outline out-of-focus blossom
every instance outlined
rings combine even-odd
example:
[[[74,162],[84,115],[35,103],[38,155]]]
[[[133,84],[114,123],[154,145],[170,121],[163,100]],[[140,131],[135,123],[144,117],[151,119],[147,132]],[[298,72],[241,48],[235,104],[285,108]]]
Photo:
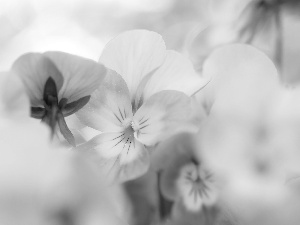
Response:
[[[64,117],[71,115],[83,107],[90,100],[90,95],[100,84],[106,74],[106,68],[102,65],[87,59],[61,52],[47,52],[43,54],[37,53],[28,53],[18,58],[12,66],[12,71],[18,74],[24,84],[31,103],[31,116],[35,118],[40,119],[50,126],[54,135],[57,123],[61,132],[69,143],[75,146],[75,140],[66,123]]]
[[[209,112],[217,99],[221,99],[217,101],[226,105],[227,101],[236,101],[235,113],[237,113],[248,115],[254,114],[257,116],[261,115],[259,110],[263,104],[265,109],[267,106],[261,101],[256,101],[256,99],[264,98],[266,101],[272,101],[272,98],[268,95],[263,97],[262,93],[273,93],[272,90],[278,88],[278,75],[273,63],[266,55],[253,47],[243,44],[232,44],[219,48],[212,52],[203,65],[202,76],[206,79],[210,79],[210,82],[203,91],[199,92],[196,96],[203,106]],[[244,104],[241,93],[245,93],[247,90],[248,99],[253,106],[244,105],[244,107],[237,105],[241,102]],[[235,92],[234,97],[227,95],[226,91],[231,88],[233,84],[235,89],[231,90]],[[260,86],[261,93],[254,91]],[[230,108],[228,107],[223,109],[226,110]],[[239,85],[240,83],[244,85]]]
[[[119,220],[115,214],[114,201],[114,188],[110,188],[111,194],[107,189],[104,177],[99,177],[99,173],[82,157],[74,153],[63,148],[57,147],[49,141],[50,129],[43,124],[39,123],[32,123],[32,120],[21,121],[11,120],[1,121],[0,132],[0,150],[1,154],[0,173],[0,223],[10,225],[20,224],[25,225],[38,225],[43,224],[47,225],[84,224],[94,225],[102,221],[106,224],[125,224]]]
[[[201,149],[197,141],[197,135],[193,134],[184,133],[175,136],[159,144],[156,151],[152,154],[152,165],[154,170],[158,170],[159,175],[159,187],[162,195],[160,198],[160,210],[167,224],[233,224],[233,216],[229,214],[229,210],[224,202],[219,202],[219,193],[222,187],[219,179],[200,156]]]
[[[285,61],[283,58],[285,56],[284,51],[285,42],[284,37],[285,28],[284,19],[287,16],[294,10],[299,10],[300,5],[298,0],[289,0],[233,0],[227,1],[213,0],[211,6],[212,17],[214,22],[213,27],[219,27],[227,30],[235,36],[230,42],[239,42],[252,44],[262,50],[272,58],[279,69],[283,70]]]
[[[203,63],[212,51],[216,48],[236,41],[236,34],[232,28],[227,24],[209,23],[207,22],[205,26],[198,21],[198,28],[192,31],[190,31],[185,44],[185,51],[193,63],[195,69],[201,73],[202,71]]]
[[[223,178],[220,200],[229,203],[229,207],[241,220],[245,220],[247,224],[282,224],[285,219],[292,224],[299,222],[299,218],[294,208],[300,208],[295,199],[299,199],[299,192],[289,185],[291,178],[299,176],[300,172],[299,161],[299,140],[297,134],[299,130],[299,105],[297,101],[299,94],[299,90],[285,90],[280,86],[277,72],[275,67],[265,55],[250,46],[242,45],[232,45],[215,50],[207,60],[203,71],[213,75],[212,81],[207,87],[210,92],[212,103],[208,119],[203,123],[199,133],[201,150],[200,155],[207,164],[214,169],[216,176]],[[287,220],[286,214],[289,214],[291,219]]]
[[[290,83],[298,79],[297,71],[299,70],[297,63],[294,63],[298,46],[297,37],[297,27],[300,21],[299,16],[295,13],[300,7],[299,1],[289,0],[285,1],[279,0],[211,0],[208,8],[210,13],[205,27],[200,21],[199,24],[200,29],[190,36],[189,40],[186,46],[186,50],[192,60],[195,67],[198,71],[202,71],[203,62],[206,58],[215,48],[232,43],[243,43],[250,44],[258,48],[267,54],[274,62],[277,67],[280,71],[281,82]]]
[[[29,107],[30,107],[29,99],[26,94],[25,89],[21,81],[17,75],[11,72],[1,72],[0,75],[0,120],[9,118],[14,119],[23,119],[28,117],[30,113]]]
[[[199,147],[195,141],[195,136],[189,136],[189,134],[182,134],[174,137],[158,146],[157,151],[164,151],[168,152],[168,161],[164,157],[161,159],[164,167],[161,177],[161,189],[164,196],[168,199],[177,203],[184,205],[188,211],[195,212],[199,212],[204,207],[211,207],[216,202],[218,193],[217,183],[211,171],[205,168],[205,164],[201,161],[197,152]]]
[[[300,118],[295,111],[299,106],[293,106],[296,102],[297,97],[290,98],[290,105],[293,109],[287,107],[283,89],[279,84],[278,77],[275,67],[266,56],[249,46],[235,45],[217,49],[207,60],[206,70],[212,72],[219,77],[220,85],[216,94],[208,119],[202,126],[201,135],[202,156],[210,166],[215,169],[216,174],[224,178],[224,198],[241,207],[241,215],[247,215],[251,212],[259,213],[260,209],[270,209],[275,205],[285,204],[286,199],[291,195],[291,189],[285,184],[288,178],[300,172],[299,156],[297,132],[296,128]],[[221,83],[221,77],[224,77],[224,83]],[[215,84],[213,78],[211,84]]]
[[[107,75],[104,81],[92,95],[90,103],[76,114],[82,122],[88,126],[103,132],[85,144],[81,145],[78,149],[95,152],[99,157],[100,164],[106,167],[113,177],[117,177],[122,180],[136,178],[147,171],[149,164],[149,146],[153,146],[162,140],[178,132],[196,130],[196,126],[191,123],[190,113],[193,109],[189,97],[205,86],[206,81],[196,74],[191,63],[178,53],[171,51],[166,51],[162,37],[156,33],[144,30],[127,31],[116,37],[107,44],[99,61],[114,71]]]

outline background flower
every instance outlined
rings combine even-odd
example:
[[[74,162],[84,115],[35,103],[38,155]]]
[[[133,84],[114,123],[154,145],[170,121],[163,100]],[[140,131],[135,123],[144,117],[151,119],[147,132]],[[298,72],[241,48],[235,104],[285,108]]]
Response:
[[[214,168],[216,175],[222,177],[224,186],[219,198],[229,203],[230,207],[239,218],[253,224],[268,224],[273,223],[278,224],[282,223],[285,213],[290,212],[292,218],[298,221],[297,215],[292,212],[296,206],[294,200],[299,196],[285,183],[290,176],[299,173],[299,152],[297,147],[299,142],[295,135],[296,133],[294,124],[298,124],[299,117],[297,115],[298,104],[292,99],[297,98],[297,92],[287,90],[279,84],[276,68],[267,57],[252,47],[240,45],[234,45],[221,48],[215,51],[207,61],[205,69],[211,72],[221,80],[222,76],[224,83],[220,82],[217,90],[214,94],[214,102],[207,120],[202,123],[199,136],[202,149],[201,155],[208,164]],[[275,218],[270,217],[274,213],[279,216]],[[285,206],[287,207],[282,211],[278,208]],[[218,62],[218,67],[212,66]],[[210,84],[214,85],[214,78]],[[288,204],[294,205],[289,208]]]
[[[10,72],[1,72],[0,75],[0,98],[1,96],[0,103],[0,111],[1,119],[7,118],[16,119],[21,119],[26,118],[28,117],[30,113],[29,106],[29,99],[26,95],[25,89],[20,79],[14,73]]]

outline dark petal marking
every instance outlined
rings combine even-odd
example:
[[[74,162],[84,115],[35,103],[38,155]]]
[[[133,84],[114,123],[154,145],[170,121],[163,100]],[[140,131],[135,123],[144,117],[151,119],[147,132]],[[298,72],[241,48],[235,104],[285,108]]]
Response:
[[[122,122],[118,116],[114,113],[114,115],[118,120],[121,124]]]
[[[127,138],[126,142],[125,142],[123,147],[122,150],[123,151],[130,138]],[[128,150],[127,153],[128,155]]]
[[[117,137],[112,139],[113,140],[115,140],[123,136],[124,135],[126,134],[124,133],[121,134],[121,135]]]
[[[131,145],[132,141],[130,141],[129,146],[127,151],[127,155],[128,155]]]
[[[145,116],[141,116],[143,117],[139,119],[141,120],[138,121],[139,123],[143,120]]]
[[[144,125],[143,127],[139,128],[140,130],[149,126],[149,124]]]
[[[89,101],[91,97],[90,95],[81,98],[73,102],[69,103],[64,106],[63,105],[64,102],[62,102],[64,99],[61,100],[59,105],[61,106],[61,110],[64,116],[65,117],[66,117],[73,114],[78,111],[86,105]]]
[[[123,141],[126,137],[123,137],[118,143],[113,146],[114,147],[115,147]]]
[[[141,125],[148,121],[150,119],[148,118],[142,122],[139,123],[139,125]],[[141,120],[140,119],[140,121],[141,121]]]
[[[123,121],[124,119],[124,118],[120,108],[118,107],[119,112],[122,118]]]
[[[45,115],[46,111],[45,108],[37,107],[31,107],[31,117],[38,119],[42,119]]]
[[[67,141],[74,147],[76,147],[75,139],[72,133],[69,129],[65,121],[63,114],[60,112],[57,117],[59,127],[62,134]]]
[[[124,111],[124,113],[125,119],[127,117],[125,109],[125,107],[123,111]]]

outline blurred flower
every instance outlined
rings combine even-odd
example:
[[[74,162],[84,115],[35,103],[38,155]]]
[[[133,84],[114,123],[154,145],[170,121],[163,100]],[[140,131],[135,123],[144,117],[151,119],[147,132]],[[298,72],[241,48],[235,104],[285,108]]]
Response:
[[[99,224],[99,221],[109,224],[125,224],[116,217],[114,205],[115,187],[110,187],[109,192],[104,178],[99,176],[99,173],[82,157],[73,152],[55,145],[49,141],[50,131],[44,124],[38,123],[32,123],[32,120],[20,121],[11,120],[1,121],[0,130],[0,152],[1,156],[0,163],[0,223],[10,225],[20,224],[25,225],[62,225],[71,224],[75,225],[84,224]],[[121,199],[118,199],[118,204],[122,204]]]
[[[188,134],[180,134],[158,145],[156,154],[158,155],[162,167],[162,174],[160,178],[160,186],[163,196],[169,200],[173,201],[176,204],[182,204],[189,211],[194,213],[199,212],[204,208],[213,206],[217,199],[218,189],[214,175],[206,168],[203,161],[199,157],[199,146],[196,141],[196,137]],[[160,154],[164,151],[167,155],[163,156]]]
[[[203,66],[202,76],[206,79],[210,79],[210,82],[203,91],[196,94],[196,98],[204,107],[209,114],[216,101],[225,106],[226,106],[228,101],[235,102],[235,113],[242,115],[249,115],[254,114],[258,116],[260,112],[259,109],[268,107],[263,101],[256,101],[263,98],[266,101],[273,101],[267,93],[271,93],[278,89],[278,75],[273,63],[265,54],[251,46],[243,44],[231,44],[214,50],[209,56],[204,63]],[[247,97],[248,103],[243,101],[244,95],[241,93],[247,93]],[[226,94],[231,88],[234,93],[233,95]],[[227,107],[223,107],[223,110],[234,110]],[[260,92],[254,91],[259,88]],[[266,96],[262,94],[266,92]]]
[[[211,83],[214,88],[218,87],[214,93],[214,99],[208,119],[203,125],[200,134],[201,138],[200,142],[203,150],[201,155],[204,159],[214,170],[217,175],[223,177],[226,183],[222,196],[233,203],[249,210],[259,205],[260,209],[281,203],[290,192],[289,188],[285,185],[287,178],[300,172],[298,147],[299,143],[297,136],[300,118],[296,112],[299,107],[295,99],[289,103],[291,107],[287,107],[286,100],[283,96],[284,90],[279,84],[277,71],[269,59],[257,50],[249,46],[243,45],[233,45],[218,49],[208,58],[205,67],[206,72],[213,74],[215,78]]]
[[[30,113],[29,108],[30,105],[28,96],[26,94],[25,89],[21,81],[17,75],[11,72],[0,72],[0,120],[10,118],[15,120],[18,119],[23,119],[28,117]]]
[[[187,95],[192,95],[204,87],[207,82],[196,74],[190,62],[178,53],[171,51],[166,51],[162,38],[157,33],[143,30],[127,31],[107,43],[100,60],[105,66],[116,71],[107,75],[104,81],[92,95],[89,104],[76,114],[81,121],[88,126],[103,132],[77,149],[96,152],[102,165],[106,167],[110,173],[114,172],[112,176],[121,180],[132,179],[144,174],[147,170],[149,165],[148,147],[154,145],[172,135],[179,132],[195,130],[197,128],[191,122],[190,112],[193,110],[190,99]]]
[[[236,37],[236,40],[232,40],[235,42],[240,42],[252,44],[258,47],[269,55],[274,61],[279,69],[282,69],[283,59],[283,34],[283,18],[293,10],[299,9],[300,5],[298,0],[245,0],[241,1],[237,0],[223,1],[217,0],[213,0],[211,6],[212,14],[216,24],[220,24],[223,28],[227,26]],[[286,9],[289,9],[288,13],[286,13]]]
[[[222,181],[221,177],[216,176],[212,169],[201,156],[202,149],[198,142],[198,136],[194,134],[183,133],[175,136],[159,144],[156,151],[152,155],[152,163],[153,169],[158,171],[160,198],[160,207],[161,219],[167,224],[189,224],[193,225],[202,224],[234,224],[235,219],[230,209],[225,201],[220,201],[219,194],[222,189]]]
[[[106,68],[102,65],[87,59],[61,52],[47,52],[43,54],[37,53],[30,53],[23,55],[16,60],[12,67],[12,71],[16,72],[20,77],[24,84],[31,103],[31,116],[38,119],[42,119],[42,121],[49,125],[52,130],[52,134],[54,134],[57,123],[62,134],[71,145],[75,146],[75,140],[66,123],[64,117],[71,115],[83,107],[90,100],[90,95],[99,85],[103,79],[106,73]]]

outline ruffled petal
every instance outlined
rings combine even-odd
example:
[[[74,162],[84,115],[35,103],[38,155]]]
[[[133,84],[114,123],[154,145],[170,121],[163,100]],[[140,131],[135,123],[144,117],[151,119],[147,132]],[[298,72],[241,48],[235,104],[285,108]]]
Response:
[[[20,118],[25,118],[29,117],[30,113],[30,105],[28,96],[26,95],[25,88],[18,76],[11,72],[1,72],[0,75],[0,99],[1,97],[0,106],[0,114],[3,114],[10,117],[12,116]]]
[[[100,62],[109,68],[114,70],[120,74],[123,77],[127,84],[130,92],[131,100],[134,101],[136,90],[139,84],[143,78],[152,71],[159,67],[165,59],[166,55],[166,49],[165,44],[161,36],[157,33],[145,30],[134,30],[125,32],[113,39],[107,44],[100,58]]]
[[[84,124],[90,127],[98,130],[104,132],[112,132],[119,131],[123,129],[123,125],[126,118],[132,118],[132,111],[128,88],[127,87],[125,82],[122,77],[115,72],[109,69],[109,72],[100,85],[93,93],[89,102],[80,110],[76,114],[80,121]]]
[[[83,97],[90,95],[95,89],[99,87],[107,72],[107,69],[101,64],[97,63],[92,60],[73,55],[67,53],[59,52],[47,52],[43,54],[51,59],[55,64],[61,73],[64,79],[63,85],[59,92],[59,99],[66,98],[68,101],[68,103],[75,101]]]
[[[77,151],[82,151],[89,152],[93,155],[94,159],[103,171],[106,174],[112,179],[118,181],[123,181],[133,179],[138,177],[145,173],[148,169],[149,165],[149,156],[147,151],[143,145],[138,141],[133,138],[131,139],[125,138],[122,132],[114,133],[105,133],[98,135],[86,143],[81,145],[76,148]]]
[[[165,90],[174,90],[183,92],[187,95],[190,96],[194,94],[206,85],[210,81],[207,79],[203,79],[200,75],[196,73],[191,62],[181,54],[174,51],[167,51],[167,55],[166,59],[162,65],[154,74],[149,81],[146,86],[144,90],[144,96],[143,94],[144,99],[148,99],[152,95],[160,91]]]
[[[192,110],[191,99],[182,92],[174,91],[162,91],[158,93],[151,96],[139,109],[134,116],[133,121],[133,127],[135,131],[135,137],[143,144],[151,146],[177,133],[184,132],[193,132],[197,130],[196,125],[191,123],[192,118],[190,118],[190,114]]]
[[[49,77],[52,77],[55,82],[58,91],[62,86],[64,81],[63,77],[61,73],[56,66],[50,59],[39,53],[29,53],[23,55],[16,60],[12,66],[12,70],[18,75],[19,75],[25,85],[26,91],[30,99],[32,107],[42,105],[42,102],[45,84]]]

